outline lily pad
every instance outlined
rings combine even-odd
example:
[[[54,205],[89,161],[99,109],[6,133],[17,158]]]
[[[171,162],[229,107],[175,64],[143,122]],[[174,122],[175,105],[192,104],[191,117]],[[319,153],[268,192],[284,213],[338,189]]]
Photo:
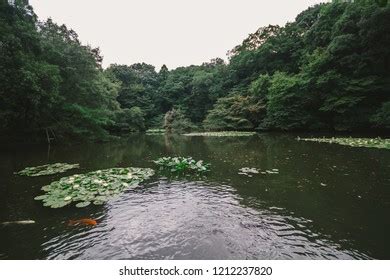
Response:
[[[219,132],[202,132],[188,133],[183,135],[186,136],[197,136],[216,137],[247,137],[252,136],[256,134],[256,132],[251,132],[233,131],[221,131]]]
[[[166,130],[164,129],[150,129],[146,131],[146,134],[149,135],[161,135],[165,134]]]
[[[40,166],[32,167],[27,167],[21,171],[14,173],[19,175],[32,177],[50,175],[61,173],[63,173],[67,171],[72,169],[79,168],[79,164],[58,163],[53,163],[55,164],[49,164]]]
[[[238,173],[244,175],[248,175],[248,173],[257,174],[260,172],[255,168],[252,168],[244,167],[238,170],[241,171]]]
[[[90,205],[92,203],[90,201],[86,201],[84,202],[80,202],[75,205],[77,208],[82,208]]]
[[[244,175],[250,177],[251,177],[255,174],[259,174],[260,173],[264,175],[271,174],[279,174],[279,169],[275,169],[262,171],[260,169],[244,167],[240,169],[239,170],[238,174],[240,175]]]
[[[101,205],[111,198],[121,193],[130,187],[136,187],[138,184],[154,175],[154,170],[147,168],[110,168],[112,169],[100,170],[91,172],[84,174],[78,174],[62,178],[58,181],[52,182],[52,183],[41,188],[47,194],[35,197],[35,200],[42,200],[44,206],[54,208],[60,208],[70,204],[76,202],[76,207],[86,207],[92,203],[96,205]]]
[[[307,141],[323,143],[335,144],[344,145],[352,147],[360,147],[375,148],[390,149],[390,139],[372,138],[334,138],[336,137],[328,138],[302,138],[298,137],[297,140],[300,141]]]
[[[277,169],[273,169],[271,170],[267,170],[266,169],[265,174],[279,174],[279,170]]]
[[[153,161],[156,164],[164,168],[169,168],[171,172],[191,171],[196,172],[205,172],[209,171],[210,164],[206,164],[201,160],[197,161],[195,160],[191,157],[162,157],[157,160]]]

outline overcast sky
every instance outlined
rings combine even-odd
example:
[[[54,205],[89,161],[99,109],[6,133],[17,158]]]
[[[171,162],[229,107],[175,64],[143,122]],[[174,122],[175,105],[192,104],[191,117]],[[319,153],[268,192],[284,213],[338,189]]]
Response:
[[[170,69],[204,62],[216,57],[226,58],[226,52],[242,42],[248,34],[256,31],[258,27],[274,24],[284,25],[287,21],[293,21],[297,14],[313,4],[327,1],[306,0],[161,0],[29,0],[40,20],[50,17],[59,24],[64,23],[78,33],[82,42],[101,49],[104,59],[103,63],[105,67],[112,63],[125,64],[132,64],[138,62],[144,62],[155,65],[158,70],[164,63]]]

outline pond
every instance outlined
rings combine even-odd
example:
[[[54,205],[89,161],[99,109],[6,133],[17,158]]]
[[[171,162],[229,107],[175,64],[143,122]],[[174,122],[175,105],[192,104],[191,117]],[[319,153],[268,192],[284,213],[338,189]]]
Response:
[[[296,135],[276,134],[259,134],[247,137],[199,137],[156,135],[135,135],[126,140],[109,143],[47,146],[2,146],[0,154],[0,221],[35,220],[36,224],[0,226],[0,259],[373,259],[390,259],[390,221],[390,150],[350,147],[333,144],[297,141]],[[102,205],[91,205],[85,208],[67,207],[56,209],[44,207],[41,201],[35,201],[34,197],[42,194],[41,187],[65,176],[113,167],[144,167],[156,169],[156,174],[136,188],[127,190],[120,196]],[[202,175],[178,176],[159,171],[152,161],[163,156],[191,156],[211,164],[210,171]],[[61,174],[38,177],[24,177],[13,173],[27,167],[57,162],[78,163],[81,167]],[[98,221],[95,227],[69,226],[67,221],[89,217]],[[263,174],[239,174],[242,167],[279,171]]]

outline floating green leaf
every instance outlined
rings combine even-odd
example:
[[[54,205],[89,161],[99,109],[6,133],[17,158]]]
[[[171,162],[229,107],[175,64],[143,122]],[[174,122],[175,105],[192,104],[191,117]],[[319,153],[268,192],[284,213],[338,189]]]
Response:
[[[95,205],[101,205],[111,198],[121,193],[126,189],[130,187],[135,187],[143,181],[151,177],[154,173],[153,169],[145,168],[110,168],[112,169],[100,170],[91,172],[84,174],[78,174],[62,178],[58,181],[53,182],[49,185],[43,186],[41,189],[47,194],[35,197],[35,200],[42,200],[44,206],[55,208],[60,208],[72,203],[73,202],[77,202],[76,207],[86,207],[92,203]]]
[[[165,134],[166,130],[165,132],[165,129],[150,129],[146,131],[146,134],[149,135],[161,135]]]
[[[264,175],[271,174],[279,174],[279,170],[277,169],[268,170],[262,171],[260,169],[244,167],[240,169],[239,170],[238,174],[240,175],[244,175],[250,177],[251,177],[255,174],[259,174],[260,173]]]
[[[241,172],[238,174],[247,175],[248,173],[257,174],[260,172],[255,168],[252,168],[244,167],[238,170]]]
[[[42,196],[38,196],[33,199],[37,200],[43,200],[47,198],[47,196],[45,195],[40,195]]]
[[[390,149],[390,139],[372,138],[334,138],[336,137],[328,138],[302,138],[298,137],[297,140],[300,141],[310,141],[314,142],[336,144],[345,145],[353,147],[362,147],[375,148]]]
[[[90,201],[86,201],[84,202],[80,202],[75,205],[77,208],[82,208],[90,205],[91,202]]]
[[[221,131],[219,132],[202,132],[183,134],[185,136],[197,136],[216,137],[245,137],[252,136],[256,134],[256,132],[250,132],[232,131]]]
[[[55,163],[53,164],[49,164],[40,166],[32,167],[28,167],[18,172],[15,173],[19,175],[34,177],[39,176],[51,175],[61,173],[63,173],[71,169],[79,168],[79,164],[56,163]]]
[[[197,161],[195,160],[191,157],[162,157],[157,160],[153,161],[156,164],[160,166],[166,168],[171,168],[169,169],[173,172],[188,171],[200,172],[204,172],[209,171],[210,164],[206,164],[201,160]]]

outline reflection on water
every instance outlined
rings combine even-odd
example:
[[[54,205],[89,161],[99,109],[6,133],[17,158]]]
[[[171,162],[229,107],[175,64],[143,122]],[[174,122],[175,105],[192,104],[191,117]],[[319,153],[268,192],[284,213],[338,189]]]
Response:
[[[111,143],[53,147],[47,154],[47,147],[10,147],[0,152],[0,221],[34,219],[37,223],[33,225],[0,227],[0,258],[7,259],[260,259],[319,259],[390,258],[390,246],[387,240],[390,230],[387,214],[390,209],[390,155],[389,151],[363,148],[359,149],[327,144],[298,142],[288,135],[265,134],[252,137],[228,138],[215,138],[137,135],[126,141]],[[24,178],[12,173],[25,167],[55,162],[81,163],[82,172],[118,166],[153,167],[152,160],[165,155],[191,156],[210,162],[212,171],[205,177],[166,178],[160,172],[139,188],[127,192],[103,206],[94,206],[83,209],[71,207],[55,210],[46,208],[32,198],[40,193],[40,187],[64,175],[60,175],[38,178]],[[279,169],[280,174],[256,175],[251,178],[237,174],[240,167],[255,167],[262,170]],[[67,227],[67,220],[89,217],[99,220],[98,226],[93,228]],[[81,171],[68,171],[68,175]]]

